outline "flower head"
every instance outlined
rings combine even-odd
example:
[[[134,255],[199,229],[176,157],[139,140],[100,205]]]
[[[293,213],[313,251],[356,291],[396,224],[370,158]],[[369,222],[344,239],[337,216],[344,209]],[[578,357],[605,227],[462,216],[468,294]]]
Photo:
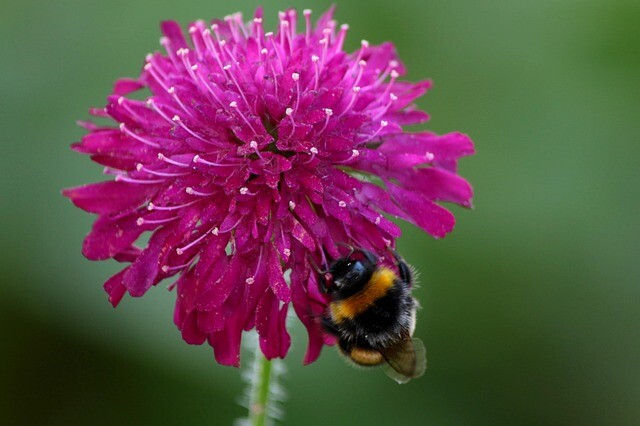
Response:
[[[364,40],[353,54],[342,51],[348,27],[336,25],[330,9],[312,26],[309,10],[304,12],[302,30],[298,32],[296,10],[281,11],[276,32],[265,32],[260,8],[247,25],[237,13],[208,25],[201,20],[188,25],[188,40],[176,22],[163,22],[161,44],[166,52],[148,55],[139,78],[118,80],[105,108],[92,110],[92,115],[112,119],[114,127],[83,123],[89,133],[72,148],[104,166],[108,181],[68,189],[63,192],[76,206],[99,216],[83,245],[83,255],[92,260],[112,259],[130,264],[104,283],[112,305],[117,305],[126,293],[137,298],[168,277],[177,275],[175,322],[186,342],[199,345],[208,340],[219,363],[238,366],[242,331],[256,328],[266,358],[285,357],[291,341],[284,324],[290,302],[309,332],[309,343],[305,363],[314,361],[328,339],[317,322],[328,302],[318,289],[314,267],[340,255],[338,242],[363,247],[384,256],[401,231],[385,214],[408,220],[439,239],[453,229],[454,216],[435,202],[444,201],[469,206],[472,193],[469,184],[456,174],[457,158],[474,153],[472,142],[463,134],[404,133],[403,126],[427,121],[427,114],[415,108],[412,102],[429,88],[430,81],[412,83],[401,80],[405,70],[390,42],[374,46]],[[151,93],[144,101],[127,95],[145,88]],[[134,244],[145,232],[151,235],[144,248]]]

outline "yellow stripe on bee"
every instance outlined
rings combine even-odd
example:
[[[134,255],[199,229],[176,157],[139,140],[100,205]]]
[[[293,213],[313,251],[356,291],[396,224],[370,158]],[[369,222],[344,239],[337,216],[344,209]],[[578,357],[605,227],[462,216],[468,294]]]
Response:
[[[378,365],[384,362],[384,359],[379,351],[374,350],[370,350],[358,348],[353,348],[349,354],[349,358],[354,362],[359,365],[366,366],[373,366]]]
[[[386,295],[389,289],[393,287],[397,275],[392,270],[383,267],[376,270],[367,284],[357,293],[343,300],[330,303],[330,310],[333,321],[339,323],[347,319],[352,319],[364,312],[379,299]]]

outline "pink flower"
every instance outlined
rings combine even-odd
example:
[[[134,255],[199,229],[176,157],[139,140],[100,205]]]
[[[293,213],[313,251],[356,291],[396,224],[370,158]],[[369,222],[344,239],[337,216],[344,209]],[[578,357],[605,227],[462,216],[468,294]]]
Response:
[[[176,22],[163,22],[161,43],[167,53],[149,54],[139,78],[118,80],[105,108],[90,111],[94,116],[112,119],[115,127],[83,123],[89,132],[73,149],[89,156],[115,179],[63,190],[75,205],[99,216],[83,245],[83,254],[90,260],[114,259],[129,265],[104,283],[110,301],[115,307],[126,293],[137,298],[166,278],[176,275],[177,298],[174,319],[185,341],[192,344],[210,343],[220,364],[238,366],[242,332],[256,327],[266,358],[285,357],[291,343],[285,322],[290,302],[308,331],[310,341],[304,363],[313,362],[328,339],[318,321],[328,302],[318,289],[313,263],[321,265],[340,255],[336,243],[348,243],[384,255],[401,232],[383,213],[412,222],[438,239],[452,230],[455,220],[450,212],[436,203],[443,201],[469,206],[473,190],[456,172],[457,158],[474,153],[471,140],[460,132],[439,136],[428,132],[406,133],[402,126],[426,122],[428,115],[412,104],[431,86],[429,81],[412,83],[400,80],[405,71],[392,44],[370,45],[365,40],[353,54],[342,52],[348,26],[337,27],[330,9],[312,26],[309,10],[304,12],[302,29],[298,31],[296,10],[280,13],[277,33],[265,32],[260,8],[251,22],[245,25],[239,13],[208,25],[200,20],[188,26],[189,42]],[[127,95],[145,88],[151,93],[144,102]],[[148,232],[151,237],[144,248],[134,245],[141,235]]]

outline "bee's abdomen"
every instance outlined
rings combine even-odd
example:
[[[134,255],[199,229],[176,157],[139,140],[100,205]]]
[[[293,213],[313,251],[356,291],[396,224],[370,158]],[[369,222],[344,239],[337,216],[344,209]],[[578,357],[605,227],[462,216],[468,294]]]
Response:
[[[357,364],[363,366],[375,366],[381,364],[385,361],[381,353],[377,350],[373,350],[362,348],[355,347],[351,349],[350,353],[347,354],[350,359]]]

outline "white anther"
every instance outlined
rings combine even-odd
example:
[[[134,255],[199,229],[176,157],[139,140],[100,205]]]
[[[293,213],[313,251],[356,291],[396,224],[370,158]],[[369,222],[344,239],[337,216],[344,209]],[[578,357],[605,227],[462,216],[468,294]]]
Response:
[[[212,231],[211,231],[213,235],[216,235],[216,237],[219,233],[219,229],[216,227],[214,227]]]
[[[171,86],[168,90],[169,95],[170,94],[174,94],[175,92],[175,87]]]
[[[354,86],[352,90],[353,90],[354,93],[359,93],[359,92],[361,89],[362,88],[358,86]]]
[[[366,67],[367,63],[365,60],[360,60],[358,64],[359,64],[359,66],[363,68]]]
[[[289,207],[291,210],[295,209],[296,205],[297,204],[293,201],[289,201]]]
[[[136,169],[137,171],[141,171],[143,167],[144,167],[142,163],[137,163],[136,165]]]
[[[239,194],[246,195],[249,191],[247,187],[243,187],[241,188],[240,188],[239,192],[241,193]]]
[[[376,217],[375,222],[376,225],[379,225],[381,221],[381,216],[377,216],[379,217]]]
[[[159,41],[161,45],[164,45],[168,43],[169,41],[169,39],[165,36],[161,36],[163,37],[160,37]]]
[[[311,56],[311,58],[312,62],[316,63],[320,60],[319,56],[318,56],[314,54],[314,55]]]
[[[194,26],[190,26],[188,30],[189,34],[192,34],[198,29]]]
[[[339,201],[338,205],[343,208],[346,207],[347,203],[346,205],[346,202],[342,201]]]
[[[311,153],[314,154],[318,154],[318,149],[314,147],[313,146],[310,150]]]
[[[161,269],[164,273],[168,273],[170,268],[168,267],[170,266],[165,265],[161,267]]]
[[[425,153],[425,157],[428,162],[433,161],[435,157],[434,154],[428,151]]]
[[[283,251],[283,254],[288,257],[291,255],[291,250],[287,248],[286,247]]]
[[[185,190],[186,193],[192,195],[194,194],[194,191],[192,187],[187,187]]]
[[[224,40],[220,40],[219,43],[220,47],[224,47],[226,45],[226,41]]]
[[[147,98],[146,104],[149,108],[150,107],[154,104],[154,100],[151,98],[149,98],[148,100]]]
[[[166,157],[161,153],[158,153],[157,156],[158,159],[162,161],[164,161]]]
[[[142,226],[144,223],[144,219],[141,217],[136,220],[136,224],[139,226]]]
[[[211,28],[212,31],[216,31],[218,28],[218,24],[212,24],[210,28]]]
[[[391,93],[390,96],[391,101],[396,101],[398,99],[397,95],[396,95],[393,93]]]
[[[153,210],[155,206],[153,206],[155,205],[151,202],[150,201],[147,207],[147,210],[151,211],[152,210]]]
[[[119,125],[119,129],[123,132],[125,131],[125,125],[124,123],[120,123]]]
[[[119,97],[117,101],[118,105],[122,105],[124,101],[124,97],[120,96],[122,97]]]
[[[332,31],[331,28],[324,28],[322,32],[324,35],[328,35],[331,34]]]
[[[233,101],[228,105],[232,108],[237,108],[237,102],[235,101]]]
[[[288,108],[285,110],[285,114],[288,116],[291,116],[293,112],[293,109],[292,108]]]
[[[245,280],[246,284],[250,285],[254,283],[255,281],[253,277],[250,277]]]
[[[328,43],[328,41],[325,37],[323,40],[322,38],[319,42],[319,44],[323,45]]]
[[[184,56],[188,54],[189,53],[189,49],[185,48],[181,48],[176,52],[178,56]]]
[[[250,147],[255,150],[256,149],[258,148],[258,145],[256,141],[255,140],[251,140],[253,141],[250,141]]]
[[[384,120],[383,119],[380,123],[380,126],[383,127],[387,127],[388,125],[388,121]]]
[[[312,10],[310,9],[304,9],[303,11],[303,15],[306,16],[308,16],[312,14]]]
[[[179,248],[178,249],[177,247],[176,252],[178,255],[182,255],[184,253],[183,249]]]
[[[346,31],[347,30],[349,29],[349,25],[345,23],[346,24],[343,24],[341,25],[341,29]]]
[[[176,122],[180,121],[180,117],[177,115],[175,115],[172,117],[172,121]]]
[[[228,65],[223,66],[224,71],[225,70],[229,70],[231,68],[231,64],[226,64]]]
[[[191,70],[195,71],[196,70],[198,69],[198,65],[196,64],[195,64],[191,66]]]
[[[329,108],[325,108],[324,110],[327,117],[329,117],[333,115],[333,110]]]
[[[209,37],[211,35],[211,31],[209,29],[205,29],[202,33],[202,36],[205,37]]]
[[[361,39],[361,45],[363,48],[367,48],[369,47],[369,43],[368,41],[363,39],[362,41]]]
[[[195,155],[192,160],[195,165],[196,162],[197,164],[200,159],[199,155]]]
[[[299,73],[292,73],[291,78],[292,76],[293,81],[298,81],[300,77]]]
[[[267,32],[266,34],[265,32],[265,37],[272,37],[274,33],[272,32]]]
[[[147,63],[146,65],[145,63],[144,69],[148,71],[153,66],[149,63]]]
[[[395,70],[392,70],[390,73],[391,78],[395,79],[399,77],[399,73]]]
[[[360,153],[357,149],[353,149],[352,152],[352,157],[356,157],[360,155]]]
[[[254,18],[253,22],[257,24],[263,23],[262,22],[262,18]]]

